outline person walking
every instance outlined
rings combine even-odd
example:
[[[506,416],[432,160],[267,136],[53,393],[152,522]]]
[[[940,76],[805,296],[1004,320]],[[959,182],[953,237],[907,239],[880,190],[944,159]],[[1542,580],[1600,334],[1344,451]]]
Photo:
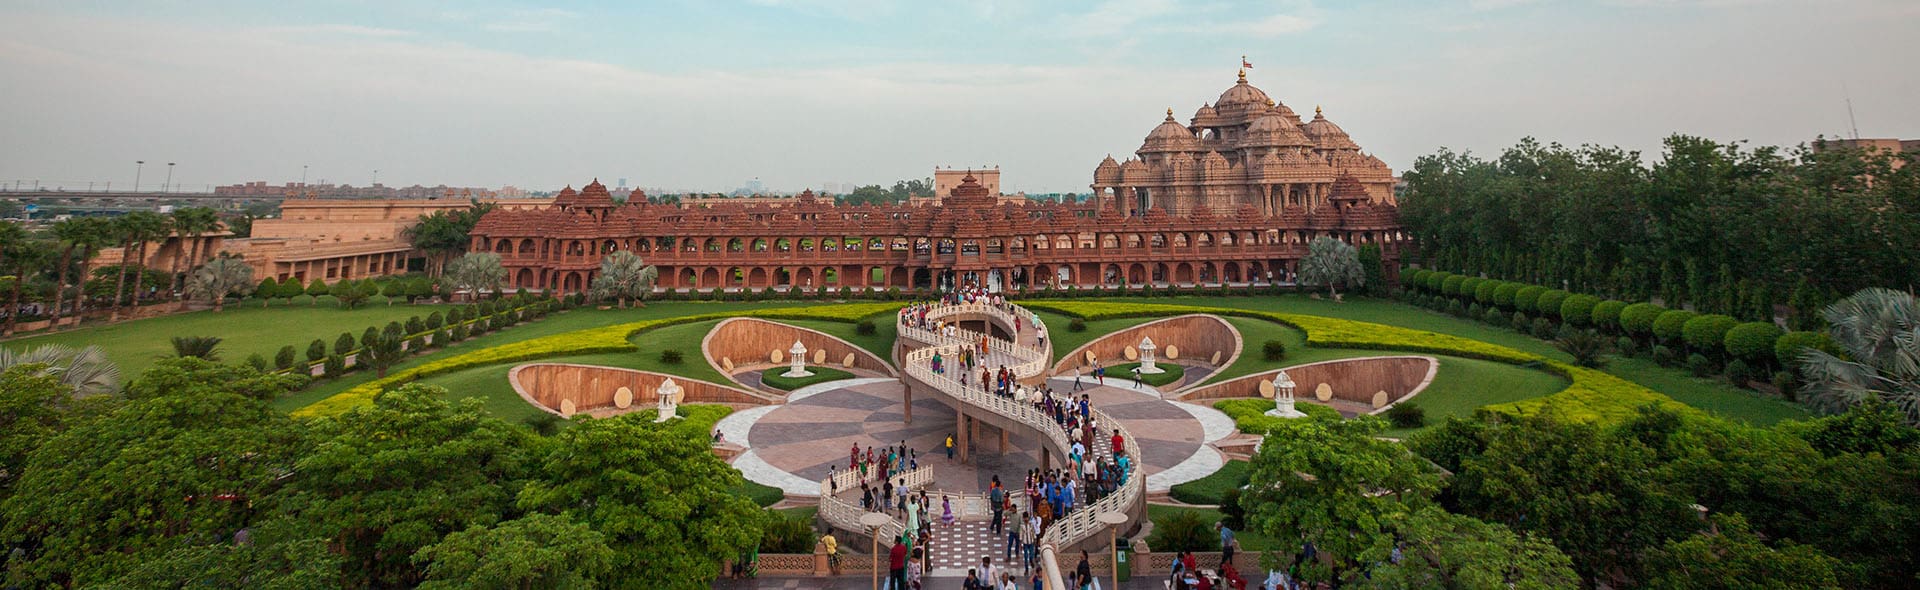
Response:
[[[841,560],[838,551],[838,541],[830,531],[820,539],[826,553],[830,572],[834,575],[841,575]]]
[[[950,461],[954,459],[955,453],[955,439],[954,435],[950,433],[945,440],[945,447],[948,458]]]
[[[1079,391],[1083,388],[1082,373],[1080,366],[1074,366],[1074,376],[1073,385],[1071,391]]]
[[[889,552],[889,574],[888,579],[892,587],[904,590],[906,585],[907,540],[903,534],[902,538],[896,540]]]
[[[997,475],[995,475],[990,485],[990,491],[988,500],[993,512],[990,528],[990,533],[1000,533],[1003,529],[1003,510],[1004,492]]]
[[[1237,543],[1234,532],[1231,528],[1225,526],[1223,522],[1216,522],[1215,527],[1218,532],[1221,544],[1221,569],[1226,568],[1232,561]]]

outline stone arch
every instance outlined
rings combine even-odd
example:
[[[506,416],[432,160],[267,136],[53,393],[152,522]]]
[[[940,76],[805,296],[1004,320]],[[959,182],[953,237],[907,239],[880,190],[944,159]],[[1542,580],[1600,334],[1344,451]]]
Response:
[[[792,284],[796,286],[812,286],[815,281],[815,271],[810,267],[801,267],[792,273]]]
[[[513,283],[515,287],[522,288],[538,288],[535,272],[530,268],[522,268],[516,274]]]
[[[1128,269],[1126,281],[1131,284],[1145,283],[1148,278],[1148,271],[1145,265],[1138,263],[1134,263]]]
[[[1180,262],[1174,269],[1172,280],[1179,283],[1194,283],[1193,269],[1192,264],[1185,262]]]
[[[561,286],[561,290],[565,292],[577,292],[582,290],[585,283],[583,275],[577,271],[566,273]]]
[[[1223,282],[1242,282],[1241,268],[1240,264],[1235,261],[1229,261],[1224,264]]]
[[[754,267],[746,273],[745,281],[745,285],[749,287],[763,287],[767,286],[768,274],[764,267]]]
[[[493,251],[497,253],[508,254],[514,253],[514,248],[511,241],[503,238],[494,243]]]
[[[744,239],[736,237],[737,238],[732,238],[727,241],[726,250],[729,252],[734,252],[736,253],[744,251],[745,247]]]
[[[1101,279],[1104,284],[1113,285],[1121,284],[1125,279],[1122,269],[1118,264],[1109,263],[1104,267]]]
[[[531,254],[536,252],[536,246],[534,240],[527,238],[521,240],[517,252],[521,254]]]
[[[722,278],[719,269],[712,267],[708,267],[701,272],[697,287],[710,288],[720,287]]]
[[[614,240],[609,239],[602,243],[602,247],[597,253],[602,255],[606,254],[610,254],[620,249],[620,244]]]
[[[741,267],[731,267],[726,274],[726,284],[730,287],[744,287],[746,284],[746,273]]]

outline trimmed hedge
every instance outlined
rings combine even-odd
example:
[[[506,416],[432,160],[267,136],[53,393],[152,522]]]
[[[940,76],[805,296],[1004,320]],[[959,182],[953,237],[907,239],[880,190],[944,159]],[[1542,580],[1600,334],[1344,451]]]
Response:
[[[1279,423],[1294,419],[1269,416],[1264,413],[1275,408],[1277,403],[1268,399],[1243,398],[1226,400],[1215,403],[1214,407],[1234,420],[1237,429],[1241,432],[1249,434],[1266,435]],[[1343,418],[1336,409],[1310,402],[1300,401],[1296,398],[1295,408],[1305,414],[1309,419],[1338,420]]]
[[[1503,282],[1498,285],[1493,294],[1492,303],[1501,308],[1510,310],[1514,308],[1515,304],[1516,295],[1525,285],[1513,282]]]
[[[1688,345],[1699,351],[1721,351],[1728,331],[1739,324],[1738,320],[1729,316],[1717,314],[1710,314],[1692,318],[1683,324],[1682,335]]]
[[[1526,312],[1530,315],[1537,315],[1536,305],[1540,296],[1548,291],[1545,287],[1528,285],[1521,288],[1516,292],[1512,306],[1518,311]]]
[[[1477,284],[1474,293],[1474,298],[1479,302],[1483,304],[1492,304],[1494,293],[1505,282],[1493,280],[1484,280]]]
[[[1306,331],[1309,346],[1423,352],[1533,366],[1571,381],[1567,389],[1545,397],[1489,406],[1482,409],[1517,416],[1551,410],[1571,419],[1609,423],[1625,420],[1637,415],[1639,408],[1652,403],[1678,412],[1693,413],[1693,409],[1639,384],[1596,370],[1584,368],[1511,348],[1456,336],[1387,325],[1318,316],[1179,305],[1106,302],[1031,302],[1025,306],[1091,320],[1198,313],[1266,319]],[[1215,405],[1232,416],[1222,404],[1241,401],[1272,403],[1265,400],[1231,400]],[[1236,422],[1245,432],[1265,432],[1248,429],[1249,424],[1236,416]],[[1304,410],[1313,404],[1298,404]]]
[[[1724,336],[1723,345],[1726,352],[1736,358],[1753,363],[1770,363],[1774,357],[1774,345],[1785,332],[1771,322],[1749,322],[1739,324],[1728,330]]]
[[[1775,340],[1773,353],[1775,358],[1783,364],[1793,363],[1803,353],[1803,349],[1813,349],[1839,355],[1840,351],[1827,334],[1821,332],[1801,331],[1794,331],[1782,335]]]
[[[1462,286],[1468,278],[1462,275],[1450,275],[1443,281],[1440,291],[1443,294],[1451,297],[1460,295]]]
[[[1643,302],[1629,305],[1620,311],[1619,319],[1621,327],[1629,334],[1637,336],[1643,336],[1652,334],[1654,324],[1657,318],[1667,310],[1662,306],[1651,303]]]
[[[1621,314],[1628,304],[1618,300],[1605,300],[1593,305],[1590,315],[1592,325],[1611,331],[1621,327],[1620,320]]]
[[[1680,341],[1685,324],[1698,316],[1694,312],[1683,310],[1670,310],[1661,313],[1652,324],[1652,334],[1661,341],[1671,343]]]
[[[382,391],[422,378],[482,366],[560,356],[609,352],[631,352],[640,348],[628,340],[634,333],[672,325],[735,317],[756,317],[766,319],[823,319],[835,321],[852,322],[902,307],[900,303],[861,303],[703,314],[626,323],[574,331],[495,346],[431,361],[360,385],[292,412],[295,417],[333,415],[368,404]]]
[[[1569,291],[1555,289],[1546,291],[1540,294],[1535,303],[1535,308],[1539,315],[1559,318],[1563,302],[1572,295]]]
[[[1573,294],[1563,300],[1559,308],[1559,314],[1565,322],[1571,325],[1584,327],[1592,323],[1593,310],[1601,301],[1598,297],[1584,294]]]
[[[1459,295],[1464,299],[1473,300],[1477,300],[1477,294],[1480,285],[1489,281],[1478,277],[1469,277],[1462,282],[1459,291]]]

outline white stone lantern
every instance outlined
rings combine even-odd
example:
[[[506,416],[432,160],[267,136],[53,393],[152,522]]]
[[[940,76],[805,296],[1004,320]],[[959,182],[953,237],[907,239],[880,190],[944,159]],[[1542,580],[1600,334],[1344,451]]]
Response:
[[[806,370],[805,365],[805,356],[808,350],[801,341],[797,340],[789,350],[791,360],[790,369],[780,376],[794,378],[811,376],[814,374]]]
[[[679,397],[683,392],[683,388],[676,383],[672,378],[667,378],[657,387],[655,392],[657,399],[657,411],[656,422],[664,422],[677,416],[677,405]]]
[[[1296,384],[1285,371],[1281,370],[1275,376],[1272,382],[1276,406],[1273,410],[1269,410],[1265,415],[1284,418],[1298,418],[1307,416],[1295,408],[1295,400],[1294,395]]]
[[[1157,347],[1150,337],[1144,337],[1139,347],[1140,359],[1139,371],[1143,374],[1158,374],[1166,372],[1162,369],[1158,368],[1155,364],[1155,353]]]

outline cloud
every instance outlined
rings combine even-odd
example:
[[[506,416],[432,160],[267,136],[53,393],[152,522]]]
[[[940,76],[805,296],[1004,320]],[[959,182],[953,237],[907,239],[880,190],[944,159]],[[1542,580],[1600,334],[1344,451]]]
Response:
[[[262,30],[279,33],[292,34],[310,34],[367,37],[403,37],[415,35],[416,31],[345,24],[321,24],[319,25],[310,25],[275,27],[270,27]]]
[[[557,8],[541,8],[539,9],[515,9],[507,11],[503,18],[496,18],[480,26],[484,30],[494,32],[519,33],[524,32],[546,33],[559,32],[581,17],[581,13]]]
[[[1467,3],[1470,9],[1477,11],[1487,11],[1507,8],[1535,3],[1538,0],[1468,0]]]
[[[1271,37],[1304,32],[1312,29],[1319,24],[1314,19],[1288,14],[1276,14],[1263,19],[1247,22],[1238,22],[1215,25],[1202,28],[1202,30],[1225,32],[1234,32],[1263,37]]]

